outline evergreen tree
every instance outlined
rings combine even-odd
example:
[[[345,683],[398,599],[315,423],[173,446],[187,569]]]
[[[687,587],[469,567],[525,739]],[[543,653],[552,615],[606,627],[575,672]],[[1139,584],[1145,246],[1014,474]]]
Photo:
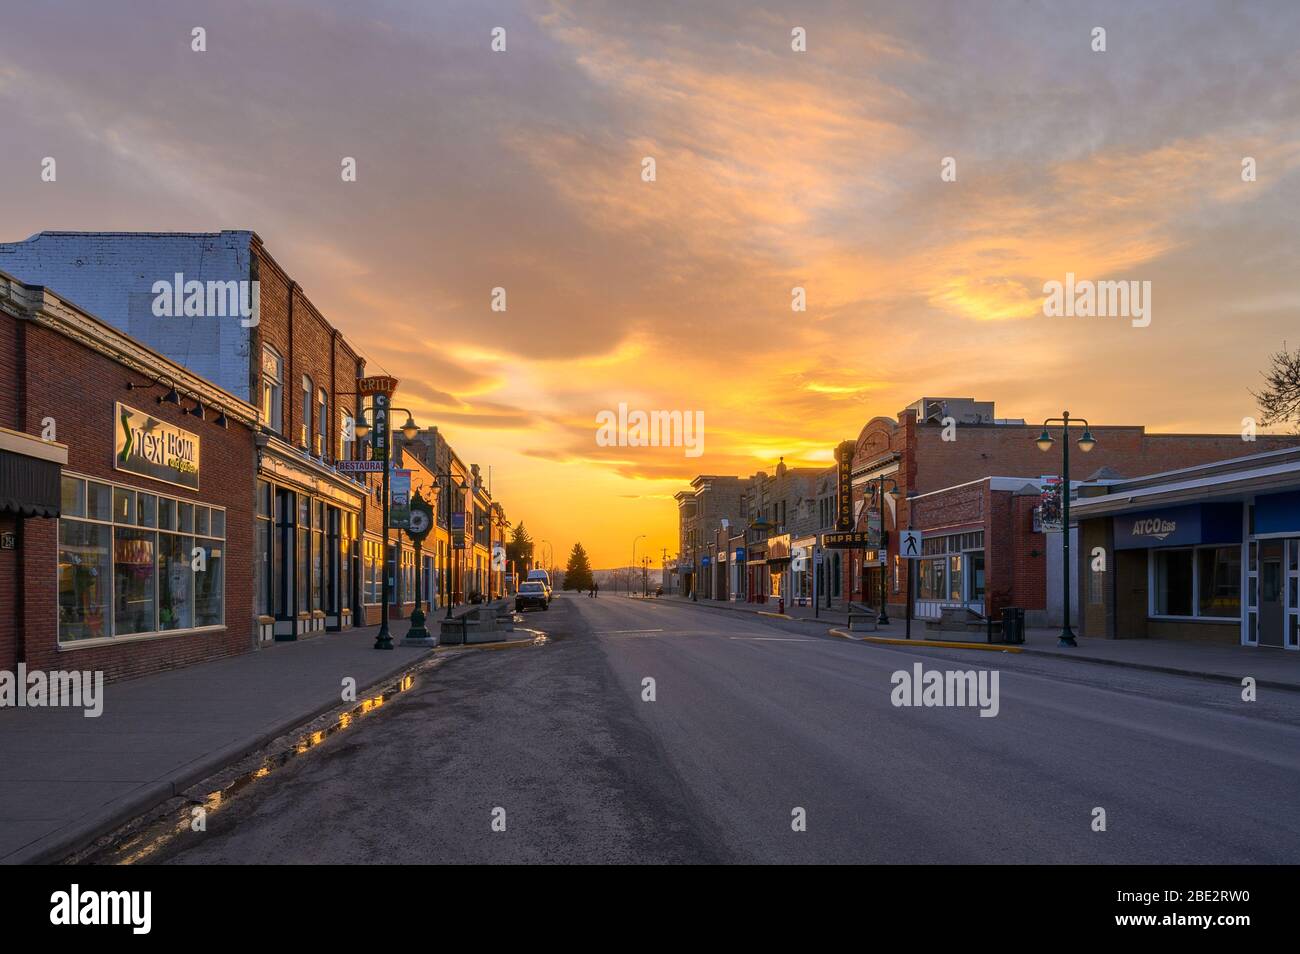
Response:
[[[575,543],[568,560],[564,575],[564,589],[583,591],[591,589],[593,577],[588,556],[581,543]]]
[[[511,538],[506,547],[506,558],[508,563],[513,561],[522,576],[528,569],[532,568],[533,560],[534,544],[522,521],[512,529]]]

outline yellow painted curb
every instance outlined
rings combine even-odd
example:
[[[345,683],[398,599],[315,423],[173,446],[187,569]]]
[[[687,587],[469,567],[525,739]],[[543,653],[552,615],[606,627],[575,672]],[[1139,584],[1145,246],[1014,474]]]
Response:
[[[765,611],[756,611],[757,615],[761,615],[771,617],[787,619],[791,619],[794,618],[786,614],[769,612]]]
[[[1020,647],[1006,645],[918,639],[895,638],[876,636],[855,637],[841,630],[831,629],[832,634],[856,641],[865,641],[883,644],[908,646],[982,650],[1018,654],[1023,651]]]

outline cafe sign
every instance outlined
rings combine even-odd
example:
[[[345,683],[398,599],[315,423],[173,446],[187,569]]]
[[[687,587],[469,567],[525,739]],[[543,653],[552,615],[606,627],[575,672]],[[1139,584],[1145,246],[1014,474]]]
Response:
[[[198,435],[118,402],[116,406],[115,465],[116,469],[195,490],[199,490],[200,440]]]

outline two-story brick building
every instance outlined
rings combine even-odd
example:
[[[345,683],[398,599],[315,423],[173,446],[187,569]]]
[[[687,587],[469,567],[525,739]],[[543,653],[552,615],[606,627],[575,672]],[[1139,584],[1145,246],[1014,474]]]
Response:
[[[42,232],[23,242],[0,244],[0,269],[58,290],[104,321],[258,409],[253,564],[254,599],[261,637],[282,639],[351,626],[361,614],[361,540],[366,482],[336,470],[335,461],[353,459],[357,448],[352,426],[359,406],[356,383],[366,370],[361,356],[323,316],[250,230],[214,233]]]

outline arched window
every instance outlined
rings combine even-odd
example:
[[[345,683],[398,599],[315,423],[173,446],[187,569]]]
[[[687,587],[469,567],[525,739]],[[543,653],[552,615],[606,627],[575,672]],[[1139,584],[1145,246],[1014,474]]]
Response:
[[[300,444],[310,452],[312,447],[313,419],[313,400],[314,388],[310,376],[304,375],[302,379],[302,404]]]
[[[270,346],[264,346],[262,361],[261,415],[263,424],[277,433],[282,432],[283,384],[283,362],[278,352]]]
[[[315,452],[319,456],[325,456],[329,429],[328,404],[328,392],[322,387],[318,392],[317,399],[317,423],[316,427],[317,435]]]

